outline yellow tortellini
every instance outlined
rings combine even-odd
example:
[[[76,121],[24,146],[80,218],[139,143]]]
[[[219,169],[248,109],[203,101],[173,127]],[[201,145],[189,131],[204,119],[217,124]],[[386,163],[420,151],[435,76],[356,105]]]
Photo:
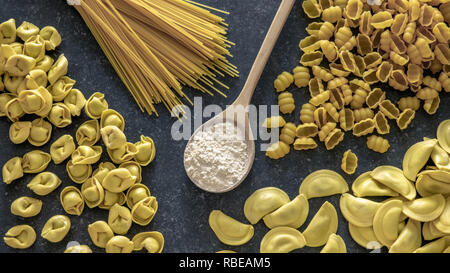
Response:
[[[43,118],[39,118],[32,121],[32,126],[30,131],[30,135],[28,138],[28,142],[34,146],[35,146],[39,147],[44,145],[50,140],[52,132],[52,125],[48,122],[43,119]]]
[[[108,126],[103,127],[100,131],[102,139],[106,147],[111,150],[118,149],[126,145],[127,139],[125,135],[122,130],[115,126],[108,125]]]
[[[89,120],[85,122],[77,129],[76,134],[76,138],[78,145],[91,146],[95,145],[100,139],[100,128],[99,124],[97,120]]]
[[[75,165],[82,164],[80,165],[91,164],[95,164],[100,159],[102,152],[102,147],[100,146],[88,146],[82,145],[77,148],[72,154],[72,163]]]
[[[35,114],[42,117],[46,117],[50,112],[52,108],[52,104],[53,100],[50,93],[48,92],[46,88],[40,86],[35,90],[26,90],[21,92],[18,96],[18,100],[24,112],[28,114]]]
[[[42,230],[41,235],[43,238],[53,243],[56,243],[62,241],[66,236],[70,230],[71,226],[71,222],[69,218],[67,216],[63,215],[58,215],[51,217],[45,224]]]
[[[290,202],[289,196],[282,190],[278,188],[272,187],[266,187],[255,191],[253,194],[248,197],[244,205],[244,214],[249,222],[252,224],[255,224],[261,219],[268,214],[278,209],[289,202]]]
[[[132,218],[131,211],[126,207],[122,206],[118,204],[114,204],[109,211],[108,221],[108,225],[110,226],[114,233],[121,235],[125,235],[131,227],[132,223]]]
[[[132,252],[134,248],[134,244],[131,240],[126,237],[122,236],[115,236],[109,240],[106,245],[105,248],[106,253],[130,253]]]
[[[45,55],[45,42],[40,35],[34,35],[36,36],[29,37],[25,42],[23,46],[23,52],[24,54],[33,58],[37,61],[39,61],[43,59]]]
[[[136,143],[135,144],[137,151],[137,152],[134,157],[137,163],[138,163],[142,166],[146,166],[152,162],[155,157],[156,152],[155,145],[152,139],[149,137],[142,135],[141,135],[140,139],[141,140]]]
[[[48,116],[49,121],[55,126],[59,128],[63,128],[66,127],[72,123],[72,120],[70,110],[65,104],[61,103],[55,103],[51,109],[51,110]]]
[[[26,186],[36,194],[42,196],[48,195],[61,185],[62,182],[61,182],[60,178],[53,173],[49,172],[42,172],[35,176]]]
[[[62,77],[58,79],[55,83],[48,87],[49,91],[51,94],[55,102],[59,102],[63,101],[72,89],[76,82],[76,81],[66,76],[62,76]]]
[[[68,248],[63,252],[66,253],[92,253],[92,251],[89,246],[85,245],[76,245]]]
[[[48,72],[48,80],[51,85],[55,84],[57,80],[58,80],[63,76],[67,74],[68,70],[68,61],[64,54],[61,54],[56,61],[51,67],[49,71]]]
[[[68,93],[64,99],[64,104],[68,107],[70,111],[72,116],[80,116],[81,112],[81,111],[84,107],[86,102],[86,100],[83,94],[80,90],[76,89],[71,89]]]
[[[71,186],[70,186],[63,189],[60,194],[60,201],[62,206],[66,213],[73,215],[80,216],[82,213],[84,209],[85,202],[82,194],[78,188]]]
[[[136,145],[133,143],[128,142],[116,149],[110,150],[112,149],[107,149],[107,152],[110,158],[114,163],[119,164],[132,160],[134,158],[138,151]]]
[[[349,190],[348,185],[344,178],[336,172],[329,170],[325,170],[316,171],[308,175],[302,182],[299,189],[299,193],[304,195],[308,199],[318,197],[330,196],[336,194],[341,194],[346,192]]]
[[[49,164],[51,160],[51,155],[42,151],[38,150],[34,150],[25,154],[22,158],[22,168],[24,173],[37,173],[41,172],[46,169]]]
[[[74,182],[80,184],[84,183],[91,175],[92,173],[92,166],[88,164],[76,164],[76,165],[72,163],[72,159],[71,161],[70,159],[66,165],[66,170],[70,179]]]
[[[11,212],[12,214],[26,218],[32,217],[37,215],[41,212],[42,206],[42,201],[39,200],[34,198],[28,197],[21,197],[17,199],[11,204]]]
[[[88,116],[92,119],[99,119],[101,116],[103,111],[107,110],[108,108],[108,104],[105,98],[104,94],[103,94],[99,92],[95,92],[86,102],[85,107],[85,111]]]
[[[23,173],[22,162],[21,164],[22,160],[20,157],[14,157],[6,162],[4,166],[2,168],[2,178],[4,183],[9,184],[13,181],[19,178],[23,177],[24,171]]]
[[[146,249],[148,253],[161,253],[164,247],[164,238],[163,236],[160,232],[154,231],[150,232],[145,232],[139,233],[134,236],[132,240],[134,244],[134,249],[135,251],[139,251],[143,249],[144,248]]]
[[[91,177],[82,184],[81,191],[83,197],[86,204],[89,208],[93,208],[98,206],[103,202],[105,193],[103,188],[101,184],[95,177]]]
[[[101,248],[105,248],[109,240],[114,237],[114,233],[113,232],[107,223],[103,221],[96,221],[88,226],[88,232],[92,241],[96,246]]]
[[[123,168],[128,169],[128,170],[132,176],[136,176],[136,179],[135,184],[141,183],[142,181],[142,168],[140,164],[135,161],[128,161],[119,165],[119,168]]]
[[[54,142],[52,144],[50,148],[50,154],[52,159],[55,164],[59,164],[61,163],[71,156],[75,149],[75,144],[72,136],[68,135],[63,135]]]
[[[103,202],[99,205],[99,208],[103,209],[108,210],[115,204],[124,205],[127,200],[126,201],[126,196],[123,192],[117,193],[113,193],[109,191],[105,190],[104,194],[104,198]]]
[[[131,209],[140,201],[151,196],[150,189],[149,191],[148,187],[142,184],[136,184],[131,187],[128,190],[126,194],[126,200],[127,206]]]
[[[47,27],[42,28],[39,33],[42,38],[44,39],[45,43],[45,48],[48,52],[49,51],[53,50],[61,44],[62,39],[59,33],[54,27],[50,26],[45,26]]]
[[[36,239],[36,233],[34,229],[30,226],[28,225],[19,225],[11,228],[7,231],[4,237],[4,241],[9,247],[17,249],[25,249],[31,247],[34,243]]]
[[[137,177],[131,174],[129,170],[125,168],[117,168],[108,172],[104,178],[102,182],[102,186],[103,186],[105,190],[116,193],[122,192],[126,190],[135,184]]]
[[[17,37],[19,37],[23,42],[27,41],[30,37],[35,36],[38,34],[39,34],[40,29],[32,23],[25,21],[17,28],[17,33],[16,31]]]
[[[5,72],[6,72],[11,76],[15,76],[22,77],[27,75],[36,65],[36,61],[34,58],[21,54],[16,54],[10,57],[9,57],[4,67]]]
[[[287,253],[292,251],[296,249],[303,248],[306,244],[305,238],[300,231],[290,227],[277,227],[270,230],[263,238],[260,245],[260,253]]]
[[[225,214],[221,211],[217,210],[212,210],[209,216],[209,224],[211,228],[214,232],[218,239],[224,244],[236,246],[244,244],[252,238],[254,234],[254,229],[252,225],[244,224],[232,218]]]

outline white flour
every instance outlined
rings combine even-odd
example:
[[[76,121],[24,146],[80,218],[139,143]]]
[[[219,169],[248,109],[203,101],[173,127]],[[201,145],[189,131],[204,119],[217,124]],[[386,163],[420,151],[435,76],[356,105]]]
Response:
[[[244,174],[246,165],[248,158],[247,149],[247,145],[239,129],[232,124],[228,123],[219,123],[210,127],[205,132],[199,132],[187,146],[185,152],[185,164],[188,175],[199,183],[202,188],[212,191],[219,191],[229,188],[239,181]]]

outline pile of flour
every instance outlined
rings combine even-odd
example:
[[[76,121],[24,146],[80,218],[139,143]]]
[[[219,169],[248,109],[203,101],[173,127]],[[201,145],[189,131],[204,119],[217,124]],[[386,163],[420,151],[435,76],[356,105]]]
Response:
[[[191,178],[199,183],[202,188],[211,191],[219,191],[227,189],[231,187],[240,180],[246,171],[245,167],[248,160],[247,147],[244,137],[240,130],[231,123],[226,122],[216,124],[201,132],[198,132],[186,147],[185,154],[185,165],[187,173]]]

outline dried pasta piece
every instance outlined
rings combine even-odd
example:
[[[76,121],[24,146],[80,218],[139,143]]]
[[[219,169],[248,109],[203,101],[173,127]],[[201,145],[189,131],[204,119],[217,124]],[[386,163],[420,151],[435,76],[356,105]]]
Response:
[[[414,40],[416,36],[416,22],[409,22],[406,26],[402,37],[404,41],[408,43],[412,43]],[[401,33],[396,33],[399,34]]]
[[[309,90],[311,97],[314,97],[324,92],[324,88],[321,80],[315,77],[311,79],[310,79],[308,84]]]
[[[316,35],[317,37],[317,34],[320,28],[323,23],[321,22],[313,22],[309,24],[308,25],[306,29],[306,32],[310,35]]]
[[[336,123],[332,122],[327,122],[321,129],[318,133],[318,134],[320,141],[324,141],[330,132],[336,128]]]
[[[371,22],[371,26],[372,26],[377,29],[382,29],[390,27],[392,25],[393,21],[392,14],[387,11],[382,11],[372,15]]]
[[[270,230],[270,231],[265,234],[261,241],[260,248],[260,253],[288,253],[296,249],[302,248],[306,245],[306,241],[304,237],[301,232],[296,229],[289,227],[285,226],[281,226]]]
[[[289,196],[282,190],[278,188],[274,187],[266,187],[257,190],[249,196],[245,202],[244,207],[244,214],[247,219],[252,225],[257,223],[260,219],[278,209],[284,205],[290,202]]]
[[[329,66],[330,70],[332,74],[338,77],[345,77],[349,75],[350,75],[351,72],[347,71],[343,68],[342,64],[332,63]],[[337,57],[339,56],[337,55],[336,55]]]
[[[402,97],[398,102],[398,108],[402,111],[404,111],[406,109],[411,109],[415,111],[417,111],[420,107],[420,100],[416,97]]]
[[[314,112],[314,121],[316,125],[320,128],[327,123],[328,117],[327,112],[324,107],[318,107]]]
[[[308,199],[319,197],[332,196],[330,195],[340,194],[344,193],[348,191],[348,184],[342,176],[336,172],[329,170],[324,169],[313,172],[306,177],[302,182],[299,189],[299,193],[304,195]]]
[[[353,92],[350,87],[349,85],[342,85],[341,87],[341,91],[343,95],[345,104],[346,105],[352,104],[351,103],[353,99]]]
[[[386,99],[386,93],[379,88],[374,88],[368,95],[366,98],[366,102],[367,106],[369,106],[370,109],[375,109],[381,102],[382,101]]]
[[[377,131],[377,133],[382,135],[384,134],[388,134],[390,131],[390,126],[385,116],[382,112],[379,111],[375,116],[373,119],[375,124],[375,127]]]
[[[334,122],[338,122],[339,120],[339,114],[336,108],[333,104],[328,102],[328,103],[323,104],[323,106],[328,114],[328,118],[329,116]]]
[[[439,80],[435,78],[430,76],[427,76],[423,78],[423,83],[424,85],[433,89],[439,92],[441,92],[442,88],[442,86]]]
[[[418,173],[425,165],[428,161],[435,145],[436,145],[437,141],[436,139],[432,139],[428,140],[422,141],[415,144],[410,147],[405,154],[403,160],[403,172],[406,178],[415,181]]]
[[[326,244],[330,235],[336,233],[338,225],[338,219],[336,210],[332,204],[326,201],[320,208],[314,216],[309,224],[303,233],[306,241],[306,245],[310,247],[316,247],[321,246]]]
[[[281,141],[278,141],[270,146],[266,151],[266,156],[272,159],[279,159],[285,156],[289,153],[290,149],[289,145]]]
[[[318,145],[317,144],[314,140],[313,138],[307,137],[300,137],[296,139],[293,145],[294,149],[297,150],[308,150],[317,148]]]
[[[356,155],[351,150],[347,150],[343,155],[341,166],[341,168],[345,173],[350,174],[354,174],[356,170],[357,166],[358,159]]]
[[[429,222],[434,220],[440,216],[445,207],[446,200],[442,194],[435,194],[430,196],[425,197],[406,202],[403,205],[403,213],[408,216],[408,217],[417,221],[425,222]]]
[[[351,72],[355,72],[356,70],[356,65],[354,56],[350,51],[346,50],[343,50],[339,52],[339,57],[340,61],[343,66],[344,69]]]
[[[436,42],[436,38],[432,32],[432,31],[429,30],[420,25],[421,26],[418,26],[416,31],[417,37],[420,37],[424,39],[430,44],[432,44]]]
[[[402,54],[406,53],[407,49],[407,47],[404,41],[396,34],[391,33],[390,37],[391,39],[390,47],[392,51],[396,52],[398,54]]]
[[[424,38],[420,37],[419,36],[416,40],[416,41],[414,44],[417,49],[419,52],[422,59],[428,59],[432,57],[433,55],[433,53],[428,43]],[[410,55],[412,54],[407,54]]]
[[[409,56],[410,62],[414,64],[421,65],[423,60],[423,59],[420,52],[418,48],[415,44],[409,44],[407,50],[407,55]]]
[[[316,18],[320,17],[322,11],[319,6],[315,0],[307,0],[302,2],[302,7],[306,15],[310,18]]]
[[[366,101],[366,97],[368,96],[368,91],[362,88],[357,88],[354,92],[352,100],[350,104],[351,108],[353,109],[357,109],[362,108]]]
[[[321,40],[320,43],[320,47],[326,59],[330,62],[334,62],[338,57],[338,49],[335,43],[327,40]]]
[[[369,36],[365,34],[360,34],[362,33],[358,34],[356,38],[357,42],[357,49],[359,54],[364,56],[372,52],[373,51],[372,42]]]
[[[330,92],[331,91],[327,90],[315,96],[310,99],[309,103],[317,107],[318,106],[323,104],[329,100],[330,98]]]
[[[408,82],[407,78],[405,74],[402,70],[396,69],[397,70],[393,70],[389,79],[389,85],[395,89],[400,91],[404,91],[408,89]]]
[[[436,39],[441,43],[448,43],[448,42],[450,39],[450,28],[443,22],[439,22],[441,23],[437,23],[433,28],[432,31]]]
[[[442,72],[441,72],[438,79],[441,85],[445,92],[450,92],[450,79],[449,75],[446,74],[448,73]]]
[[[381,82],[387,82],[389,79],[393,70],[393,65],[390,63],[386,61],[383,61],[378,68],[376,75]]]
[[[399,109],[389,100],[387,99],[385,100],[384,100],[379,104],[379,108],[382,113],[387,117],[390,119],[397,119],[400,113]]]
[[[434,11],[432,7],[426,4],[425,4],[421,6],[420,13],[418,20],[419,23],[423,26],[427,26],[431,25],[433,19]]]
[[[318,126],[314,123],[305,123],[298,126],[295,131],[297,137],[314,137],[317,135],[318,131]]]
[[[437,90],[427,87],[423,87],[417,92],[416,97],[421,100],[428,100],[433,99],[439,96],[439,94]]]
[[[371,23],[371,21],[372,15],[370,11],[364,11],[361,15],[359,21],[359,32],[366,35],[370,35],[372,33],[373,29],[373,28],[370,23]]]
[[[280,128],[284,126],[285,126],[286,122],[282,116],[272,116],[265,119],[262,125],[262,127],[267,128]]]
[[[423,75],[424,71],[423,70],[420,66],[410,63],[409,65],[408,63],[407,78],[407,79],[410,84],[419,84],[421,83],[423,79]]]
[[[330,92],[330,101],[331,103],[335,108],[340,110],[340,109],[344,108],[345,104],[345,101],[342,92],[341,92],[338,88],[329,90]]]
[[[322,18],[321,16],[322,21],[333,23],[336,23],[342,16],[342,8],[338,6],[332,6],[325,9],[323,9],[322,14]]]
[[[374,131],[375,127],[375,123],[374,123],[373,119],[369,118],[371,119],[366,119],[359,122],[354,125],[353,130],[353,135],[358,136],[363,136],[369,134],[370,134]]]
[[[391,35],[389,30],[384,30],[380,35],[379,45],[379,49],[381,49],[385,53],[389,53],[391,49]]]
[[[355,45],[356,47],[356,40],[350,28],[346,26],[345,26],[338,29],[335,34],[335,43],[339,50],[352,50]]]
[[[374,135],[367,137],[367,147],[372,150],[379,153],[386,153],[390,146],[388,140],[385,139],[379,136]]]
[[[424,102],[423,108],[426,112],[427,113],[431,115],[435,114],[437,110],[439,107],[440,101],[440,97],[438,96],[432,99],[426,100]]]
[[[364,61],[366,68],[370,69],[371,68],[378,68],[378,67],[382,61],[382,56],[377,52],[371,52],[367,54],[364,57]]]
[[[328,40],[333,36],[335,28],[333,24],[329,22],[324,22],[321,26],[317,34],[318,39],[321,40]]]
[[[314,76],[318,79],[323,80],[321,81],[327,82],[333,79],[334,77],[334,76],[328,69],[318,66],[313,66],[312,68],[312,72]]]
[[[332,130],[325,139],[324,144],[325,142],[326,149],[329,150],[334,149],[344,138],[344,133],[338,128],[336,128]]]
[[[364,75],[366,67],[364,62],[364,58],[363,57],[358,55],[354,55],[355,65],[356,65],[355,70],[355,72],[353,72],[354,75],[360,77],[364,77]],[[365,79],[363,80],[367,82]],[[371,84],[370,82],[369,84]]]
[[[400,66],[404,66],[409,62],[409,58],[408,55],[404,54],[399,54],[393,51],[392,50],[389,54],[389,57],[393,64],[396,64]]]
[[[319,49],[321,44],[320,41],[321,39],[318,38],[318,34],[316,35],[314,35],[308,36],[300,41],[299,43],[299,47],[302,51],[306,53],[313,52]]]
[[[360,0],[349,0],[347,3],[345,11],[346,16],[351,19],[354,20],[355,20],[359,19],[363,10],[363,2]]]
[[[285,143],[290,145],[291,144],[294,142],[296,134],[296,127],[294,123],[293,123],[290,122],[285,124],[281,131],[280,138],[281,141]]]
[[[404,172],[400,169],[393,166],[384,165],[376,168],[371,172],[371,177],[377,181],[394,190],[401,194],[404,197],[409,200],[414,200],[416,196],[416,190],[413,183],[405,177]]]
[[[355,121],[356,123],[366,119],[372,119],[374,116],[374,112],[369,108],[359,108],[361,109],[357,109],[353,110],[354,116]]]
[[[316,52],[312,52],[303,54],[300,60],[300,63],[304,66],[311,66],[318,65],[322,62],[323,58],[323,53],[318,51],[314,51]]]
[[[394,34],[399,35],[403,33],[404,33],[405,30],[408,23],[408,14],[404,13],[398,13],[394,18],[393,23],[391,26],[391,32]]]
[[[446,44],[437,44],[435,47],[434,54],[437,60],[438,60],[444,65],[450,65],[450,48],[448,44],[448,43]]]
[[[286,90],[294,81],[294,79],[293,75],[288,72],[285,71],[277,77],[277,78],[274,82],[274,86],[277,92],[281,92]]]
[[[314,112],[316,109],[317,108],[313,105],[309,103],[307,103],[302,105],[302,108],[300,112],[300,120],[304,123],[313,123],[314,121]]]
[[[415,116],[415,111],[411,109],[407,108],[409,109],[406,109],[401,113],[400,114],[396,121],[399,128],[402,130],[406,129],[414,118]]]
[[[310,79],[309,69],[307,67],[297,66],[297,67],[293,69],[293,73],[294,81],[295,85],[299,88],[308,86],[308,83]]]
[[[337,88],[342,86],[348,83],[348,80],[344,77],[340,77],[342,76],[335,78],[332,80],[328,82],[327,86],[327,90],[329,90]]]
[[[348,131],[353,129],[355,121],[355,118],[354,113],[351,109],[347,108],[343,108],[339,113],[339,122],[340,126],[344,131]]]
[[[293,112],[295,108],[294,100],[292,94],[292,93],[286,91],[281,93],[280,94],[278,97],[278,102],[280,110],[283,114],[289,114]]]
[[[12,123],[9,130],[9,137],[12,143],[16,144],[20,144],[26,141],[28,138],[30,134],[31,128],[31,122],[27,121],[18,121],[13,123]]]

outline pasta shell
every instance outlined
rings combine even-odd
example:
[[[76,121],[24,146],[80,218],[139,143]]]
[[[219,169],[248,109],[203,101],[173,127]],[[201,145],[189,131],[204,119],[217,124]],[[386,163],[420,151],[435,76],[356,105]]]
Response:
[[[382,11],[373,15],[371,19],[371,24],[374,28],[378,29],[382,29],[390,27],[392,25],[393,21],[392,15],[387,11]]]
[[[244,244],[250,240],[253,236],[254,232],[253,226],[242,223],[230,217],[222,212],[218,210],[212,210],[209,216],[209,224],[211,228],[214,232],[219,240],[224,244],[236,246]]]
[[[293,146],[295,150],[308,150],[317,148],[317,144],[314,140],[313,138],[305,137],[299,137],[301,138],[297,138],[294,143]]]
[[[358,136],[363,136],[369,134],[371,134],[375,128],[375,124],[373,120],[374,119],[365,119],[355,124],[353,128],[353,135]]]
[[[446,201],[442,194],[435,194],[430,196],[416,199],[412,201],[405,202],[403,205],[403,213],[408,216],[408,217],[417,221],[423,222],[427,222],[432,221],[439,217],[444,209]]]
[[[318,131],[318,127],[316,124],[312,123],[305,123],[298,126],[297,125],[296,132],[296,136],[301,137],[313,137],[317,135]]]
[[[289,145],[293,143],[295,139],[296,133],[296,127],[294,123],[289,122],[282,128],[280,136],[280,140],[285,143]]]
[[[375,116],[373,119],[375,124],[375,128],[376,128],[378,134],[388,134],[390,131],[390,126],[384,114],[383,113],[379,111]]]
[[[273,212],[263,217],[263,220],[267,227],[271,229],[280,226],[286,226],[291,227],[297,229],[305,222],[308,215],[309,210],[309,206],[307,198],[303,195],[299,195],[288,203],[282,206]]]
[[[368,95],[366,98],[366,104],[372,109],[376,108],[386,97],[386,93],[379,88],[374,88]]]
[[[379,66],[376,74],[378,78],[381,82],[387,82],[389,79],[391,75],[393,70],[393,66],[391,63],[384,61],[383,61],[380,66]]]
[[[306,15],[310,18],[316,18],[320,17],[321,13],[321,10],[319,6],[315,0],[307,0],[302,2],[302,7]]]
[[[315,51],[320,48],[320,39],[315,35],[311,35],[313,36],[308,36],[300,41],[299,46],[299,47],[303,52],[307,53]],[[320,32],[320,27],[319,30]]]
[[[277,227],[270,230],[263,238],[260,245],[260,253],[288,253],[296,249],[303,248],[306,244],[305,239],[301,232],[293,228],[289,227]]]
[[[332,130],[325,139],[325,145],[327,150],[330,150],[335,148],[339,143],[343,141],[344,137],[344,133],[338,128],[336,128]]]
[[[406,110],[402,112],[399,116],[397,120],[397,123],[398,127],[402,130],[406,129],[414,118],[415,116],[415,111],[414,111],[410,109],[406,109]]]
[[[436,139],[432,139],[420,142],[419,142],[411,146],[406,152],[403,159],[403,172],[405,177],[410,180],[415,181],[418,173],[425,165],[429,159],[434,147],[437,143]]]
[[[303,235],[306,241],[306,245],[310,247],[317,247],[325,245],[328,240],[329,236],[337,231],[338,226],[338,222],[337,213],[333,205],[327,201],[320,207],[320,208],[314,216],[306,229],[304,230]]]
[[[358,34],[356,39],[357,43],[357,49],[359,54],[364,56],[372,52],[373,50],[372,42],[369,36],[364,34],[360,34],[362,33]]]
[[[279,159],[287,155],[290,151],[290,146],[282,141],[278,141],[270,146],[266,151],[266,156],[272,159]]]
[[[389,250],[389,253],[411,253],[415,250],[420,247],[422,243],[421,228],[421,223],[413,219],[409,219],[405,227],[401,231],[396,241],[392,244]]]
[[[331,122],[327,122],[321,129],[318,134],[320,141],[324,141],[330,132],[336,128],[336,123]]]
[[[286,123],[286,122],[282,116],[272,116],[265,119],[262,125],[262,127],[267,128],[282,128]]]
[[[382,113],[387,117],[390,119],[397,119],[400,113],[399,109],[389,100],[384,100],[379,104],[379,108]]]
[[[318,65],[322,62],[323,58],[323,53],[318,51],[313,51],[315,52],[311,52],[303,54],[300,60],[300,63],[304,66],[311,66]]]
[[[374,135],[367,137],[367,147],[372,150],[379,153],[385,153],[390,147],[389,141],[379,136]]]
[[[347,150],[344,154],[342,160],[341,168],[344,172],[348,174],[352,174],[355,173],[357,166],[358,159],[356,155],[351,150]]]
[[[297,66],[297,67],[293,69],[293,73],[294,81],[295,85],[299,88],[307,86],[310,79],[309,69],[307,67]]]
[[[346,246],[344,241],[340,236],[335,234],[331,234],[329,237],[327,242],[323,249],[322,249],[320,253],[347,253],[347,251]]]
[[[353,129],[355,121],[354,113],[351,109],[347,108],[343,108],[339,113],[339,122],[340,126],[344,131],[348,131]]]
[[[383,165],[385,166],[380,166],[374,169],[371,173],[371,177],[377,181],[394,190],[409,200],[413,200],[416,196],[416,191],[413,184],[404,176],[403,171],[393,166]]]
[[[385,185],[378,182],[371,177],[371,173],[370,171],[360,175],[352,184],[352,190],[355,196],[359,197],[376,196],[398,196],[399,194]]]
[[[402,201],[398,200],[392,200],[381,204],[381,205],[375,214],[373,224],[373,229],[377,239],[381,244],[386,246],[391,247],[397,239],[399,234],[398,225],[400,221],[400,216],[402,212]]]
[[[333,171],[322,169],[314,172],[308,175],[302,182],[299,189],[299,194],[302,194],[308,199],[319,197],[331,196],[332,195],[345,193],[349,190],[348,185],[344,178],[339,174]]]
[[[255,224],[262,218],[266,215],[276,210],[282,206],[290,202],[289,196],[285,192],[278,188],[272,187],[266,187],[255,191],[253,194],[248,197],[244,205],[244,213],[247,219],[251,224]]]
[[[324,103],[329,100],[330,96],[330,91],[327,90],[327,91],[321,93],[317,95],[310,99],[309,103],[317,107],[318,106]]]

